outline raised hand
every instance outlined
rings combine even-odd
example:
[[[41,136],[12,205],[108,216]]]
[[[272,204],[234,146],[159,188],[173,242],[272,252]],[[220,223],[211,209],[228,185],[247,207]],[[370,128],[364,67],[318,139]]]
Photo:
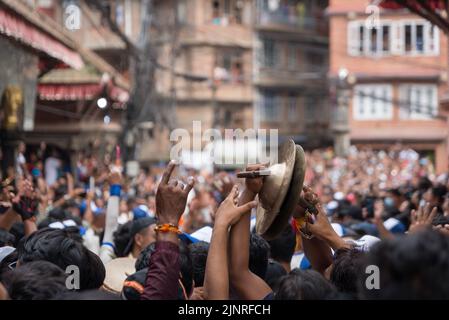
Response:
[[[412,233],[426,228],[431,226],[433,220],[437,214],[437,207],[431,207],[429,203],[424,206],[420,206],[419,205],[418,210],[412,210],[411,215],[411,223],[409,228],[409,232]]]
[[[161,224],[169,223],[177,226],[180,218],[184,211],[186,205],[187,197],[194,185],[194,178],[189,177],[187,185],[184,186],[183,183],[176,180],[169,180],[176,165],[172,160],[168,165],[164,172],[156,194],[156,213]]]
[[[215,214],[215,224],[220,225],[231,226],[237,222],[244,213],[249,211],[257,205],[257,201],[251,201],[238,207],[238,186],[234,185],[226,199],[220,205]]]
[[[17,195],[12,198],[12,202],[14,211],[18,213],[22,217],[23,221],[34,217],[38,212],[37,208],[39,203],[34,191],[32,184],[29,180],[23,180],[19,182]]]

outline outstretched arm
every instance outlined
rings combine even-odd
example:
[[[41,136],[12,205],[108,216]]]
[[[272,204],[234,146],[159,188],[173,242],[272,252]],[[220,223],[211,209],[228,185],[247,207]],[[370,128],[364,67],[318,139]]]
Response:
[[[254,274],[249,269],[249,256],[250,234],[250,211],[249,209],[231,229],[230,237],[231,249],[230,273],[231,283],[233,287],[242,299],[249,300],[260,300],[267,296],[272,290],[265,281]],[[247,179],[245,188],[240,196],[238,204],[242,205],[254,200],[257,193],[261,189],[263,182],[261,177],[256,179]],[[256,170],[264,167],[260,165],[247,167],[247,171]]]
[[[205,274],[204,287],[205,298],[209,300],[223,300],[229,298],[229,286],[228,263],[228,231],[230,226],[240,219],[241,215],[256,206],[256,201],[249,202],[239,207],[237,206],[238,200],[238,190],[235,184],[229,194],[217,210],[213,232],[207,259]]]
[[[176,231],[178,227],[179,220],[185,208],[188,194],[193,187],[194,183],[193,179],[189,179],[189,183],[184,187],[176,181],[169,181],[175,166],[175,162],[170,162],[165,171],[156,193],[156,211],[159,221],[156,244],[155,251],[151,256],[143,294],[141,296],[141,300],[176,300],[178,296],[178,282],[180,270],[179,249],[179,241]]]
[[[108,199],[106,215],[105,227],[102,245],[100,249],[100,257],[104,264],[115,258],[113,237],[113,233],[117,230],[118,226],[119,207],[121,188],[121,181],[122,181],[120,173],[114,171],[109,177],[110,191],[110,195]],[[90,224],[93,219],[91,208],[91,204],[93,192],[92,189],[89,193],[89,197],[87,201],[87,205],[86,214],[89,214],[90,218]]]

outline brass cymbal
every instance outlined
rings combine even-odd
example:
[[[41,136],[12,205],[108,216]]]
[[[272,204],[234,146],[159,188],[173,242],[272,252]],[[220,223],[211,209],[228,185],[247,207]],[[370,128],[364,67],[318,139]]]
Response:
[[[270,175],[264,177],[264,182],[261,190],[258,195],[259,201],[256,212],[256,232],[262,236],[266,233],[281,211],[281,207],[289,189],[293,174],[296,156],[296,149],[294,141],[290,139],[281,145],[278,152],[278,163],[274,164],[269,167]]]
[[[275,238],[278,234],[282,232],[287,225],[289,220],[292,215],[299,200],[303,186],[305,175],[306,164],[304,150],[300,145],[296,145],[295,156],[295,163],[292,178],[285,198],[280,209],[280,211],[268,229],[263,235],[264,238],[269,240]]]

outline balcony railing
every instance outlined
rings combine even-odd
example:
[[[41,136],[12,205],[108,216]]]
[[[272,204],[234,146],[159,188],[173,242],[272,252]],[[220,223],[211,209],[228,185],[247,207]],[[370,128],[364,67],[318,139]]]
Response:
[[[259,26],[264,27],[283,28],[301,31],[306,31],[315,32],[325,35],[327,28],[327,22],[323,16],[322,18],[314,17],[312,13],[305,13],[304,15],[300,15],[292,10],[279,8],[273,11],[266,9],[262,9],[258,11],[256,23]]]

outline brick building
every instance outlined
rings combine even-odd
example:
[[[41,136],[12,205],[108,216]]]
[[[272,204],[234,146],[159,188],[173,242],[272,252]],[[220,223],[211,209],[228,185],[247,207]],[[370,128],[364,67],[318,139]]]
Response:
[[[159,63],[179,73],[192,75],[204,81],[195,81],[174,75],[170,70],[157,67],[155,88],[157,93],[169,100],[174,98],[174,106],[169,106],[165,103],[157,104],[158,109],[175,107],[173,126],[192,130],[192,121],[200,120],[203,128],[277,128],[282,138],[291,137],[304,146],[317,146],[330,141],[326,75],[328,68],[328,30],[327,19],[324,14],[328,1],[296,0],[269,1],[265,0],[153,0],[153,23],[160,28],[151,36]],[[80,26],[70,31],[71,36],[85,47],[93,51],[115,67],[124,77],[129,79],[128,53],[124,42],[112,32],[99,11],[86,0],[55,1],[51,0],[30,0],[43,12],[65,27],[68,7],[75,4],[80,10]],[[104,0],[104,4],[123,33],[135,43],[139,38],[142,7],[141,1],[123,0],[112,1]],[[159,131],[149,126],[139,131],[140,142],[140,161],[150,162],[168,159],[168,131]],[[96,77],[85,71],[72,75],[74,80]],[[61,78],[61,74],[48,75],[44,80],[47,84]],[[66,72],[64,80],[70,81]]]
[[[353,145],[370,145],[377,148],[382,148],[398,142],[422,152],[433,154],[438,172],[446,171],[448,164],[448,125],[445,112],[440,105],[444,93],[447,89],[448,73],[448,45],[446,36],[427,21],[405,10],[394,10],[380,9],[380,23],[373,25],[370,16],[374,12],[364,13],[371,1],[366,0],[331,0],[328,9],[330,25],[330,82],[335,81],[343,73],[350,91],[345,122],[347,131],[344,133]]]

